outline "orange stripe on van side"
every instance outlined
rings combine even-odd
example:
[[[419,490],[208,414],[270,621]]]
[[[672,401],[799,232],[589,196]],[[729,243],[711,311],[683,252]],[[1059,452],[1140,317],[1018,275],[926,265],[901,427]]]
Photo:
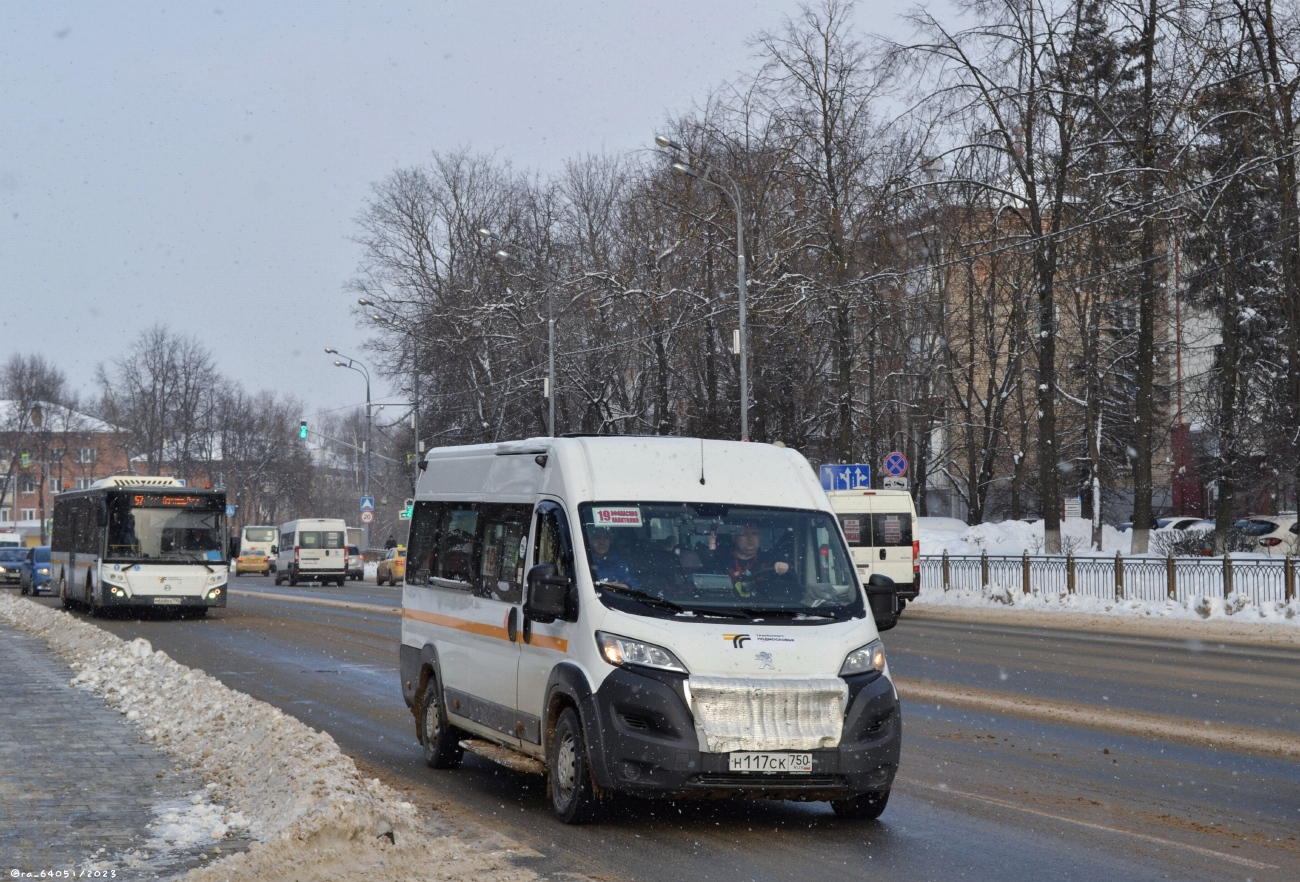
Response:
[[[403,617],[466,632],[509,641],[509,634],[507,628],[417,610],[403,609]],[[567,640],[546,635],[532,634],[531,645],[555,650],[567,654]]]

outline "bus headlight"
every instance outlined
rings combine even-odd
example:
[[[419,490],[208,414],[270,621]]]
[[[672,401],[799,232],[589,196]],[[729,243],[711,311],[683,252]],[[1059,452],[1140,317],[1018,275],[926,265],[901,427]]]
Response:
[[[220,584],[224,584],[227,578],[227,574],[219,572],[210,575],[206,578],[209,585]]]
[[[880,640],[876,640],[851,652],[846,656],[840,671],[840,676],[845,676],[883,670],[885,665],[885,658],[883,644]]]
[[[126,584],[126,578],[125,573],[112,571],[102,573],[102,579],[107,582],[118,584]]]
[[[219,586],[208,591],[206,596],[208,600],[216,600],[220,598],[224,587]]]

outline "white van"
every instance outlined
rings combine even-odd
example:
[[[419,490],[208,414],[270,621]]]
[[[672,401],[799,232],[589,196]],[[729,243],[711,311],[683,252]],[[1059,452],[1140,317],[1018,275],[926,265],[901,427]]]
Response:
[[[899,707],[878,632],[896,622],[896,589],[881,577],[864,592],[829,502],[807,460],[793,451],[763,444],[631,436],[558,438],[431,450],[422,464],[408,546],[400,656],[402,687],[430,767],[453,768],[467,749],[519,769],[547,773],[554,811],[565,823],[591,821],[614,793],[681,798],[736,796],[830,801],[841,816],[875,819],[884,810],[898,764],[901,734]]]
[[[284,581],[296,586],[299,581],[319,581],[323,584],[333,580],[339,586],[344,585],[347,575],[346,523],[340,519],[302,519],[284,524],[279,528],[278,544],[272,547],[272,552],[276,555],[275,582],[278,586]]]
[[[904,604],[920,594],[919,544],[915,506],[910,493],[899,490],[852,490],[828,492],[828,498],[838,517],[861,580],[865,582],[874,574],[885,575],[900,587],[899,596]]]

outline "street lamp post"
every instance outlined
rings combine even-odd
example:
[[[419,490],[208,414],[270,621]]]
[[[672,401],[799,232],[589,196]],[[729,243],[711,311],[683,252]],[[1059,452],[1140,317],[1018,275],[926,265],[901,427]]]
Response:
[[[403,327],[399,324],[397,315],[384,316],[377,314],[370,314],[371,320],[404,334],[409,338],[411,347],[412,373],[412,426],[414,438],[414,449],[416,469],[423,452],[420,434],[420,396],[418,350],[418,334]],[[358,300],[360,306],[378,309],[385,309],[381,305],[363,298]]]
[[[547,303],[548,349],[548,371],[547,388],[548,410],[548,435],[555,438],[555,402],[556,392],[555,369],[555,328],[553,298],[553,285],[546,284]],[[486,229],[479,229],[479,236],[486,242],[496,243],[499,247],[492,256],[499,261],[510,261],[519,262],[519,258],[508,250],[500,237]]]
[[[740,410],[741,441],[749,441],[748,420],[748,392],[746,306],[746,263],[744,237],[744,210],[739,188],[735,180],[724,170],[707,163],[702,171],[689,164],[689,151],[683,146],[661,135],[654,139],[658,146],[675,151],[677,155],[685,157],[687,161],[679,160],[672,162],[673,172],[697,179],[712,185],[728,196],[732,201],[736,216],[738,313]],[[720,183],[711,177],[714,172],[721,174],[729,186]]]
[[[364,364],[343,354],[331,347],[327,347],[324,352],[339,356],[339,360],[333,362],[335,366],[351,369],[363,375],[366,386],[366,429],[363,488],[363,496],[370,496],[372,407],[371,402],[370,376]],[[370,524],[363,525],[366,546],[371,547],[371,529]]]

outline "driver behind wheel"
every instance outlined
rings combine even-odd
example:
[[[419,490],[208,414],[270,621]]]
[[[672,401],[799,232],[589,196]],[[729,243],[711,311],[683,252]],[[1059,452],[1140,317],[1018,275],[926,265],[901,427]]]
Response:
[[[764,588],[773,588],[786,582],[784,578],[790,571],[791,565],[784,555],[762,549],[762,535],[757,523],[747,522],[742,531],[733,535],[732,548],[728,551],[720,551],[713,571],[727,573],[737,594],[743,598],[750,598],[757,588],[762,594]]]

